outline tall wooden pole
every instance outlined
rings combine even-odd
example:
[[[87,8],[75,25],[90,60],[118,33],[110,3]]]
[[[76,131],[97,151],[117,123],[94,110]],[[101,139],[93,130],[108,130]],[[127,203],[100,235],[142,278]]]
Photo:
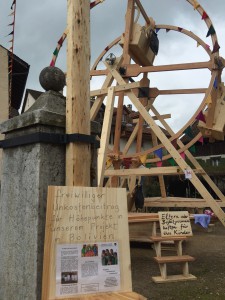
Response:
[[[90,79],[89,75],[90,71],[90,0],[67,0],[68,9],[67,22],[69,33],[68,31],[67,63],[67,89],[66,112],[66,133],[71,134],[76,133],[90,135]],[[66,151],[66,186],[90,186],[90,164],[91,158],[90,144],[78,143],[77,142],[68,144]]]

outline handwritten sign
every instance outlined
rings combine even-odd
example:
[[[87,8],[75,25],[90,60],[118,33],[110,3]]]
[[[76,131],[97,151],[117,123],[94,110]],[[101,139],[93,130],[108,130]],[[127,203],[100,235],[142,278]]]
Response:
[[[79,256],[80,251],[76,252],[80,245],[88,245],[95,248],[102,245],[118,245],[117,248],[119,260],[117,274],[119,274],[120,281],[117,285],[121,291],[132,291],[130,264],[130,255],[128,225],[127,202],[125,189],[113,188],[72,187],[62,187],[48,187],[48,194],[45,240],[44,267],[43,278],[43,289],[42,300],[55,299],[59,294],[56,288],[57,267],[59,264],[56,259],[59,247],[63,247],[63,249],[73,249],[74,253]],[[61,272],[64,277],[72,276],[81,274],[82,266],[78,267],[78,274],[72,270]],[[98,255],[94,260],[101,261],[100,250]],[[65,292],[67,284],[61,283]],[[89,284],[88,292],[93,292]],[[73,291],[78,290],[77,294],[80,294],[79,290],[73,287]],[[83,283],[82,288],[85,284],[85,278]],[[76,283],[74,280],[73,284],[75,287]],[[59,267],[62,268],[61,262]],[[87,258],[81,260],[89,260]],[[87,278],[87,282],[91,279]],[[85,287],[85,294],[87,289]]]
[[[190,222],[189,213],[186,211],[173,211],[169,212],[159,212],[159,219],[160,223],[161,235],[163,237],[184,236],[192,236],[192,230]]]

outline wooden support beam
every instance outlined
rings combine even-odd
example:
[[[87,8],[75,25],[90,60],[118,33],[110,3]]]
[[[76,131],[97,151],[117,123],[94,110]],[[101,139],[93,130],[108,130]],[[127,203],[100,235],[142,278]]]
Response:
[[[126,68],[126,77],[136,77],[140,75],[142,73],[146,73],[150,72],[151,73],[155,72],[176,71],[186,70],[203,69],[207,69],[212,70],[213,65],[214,64],[210,61],[206,62],[187,63],[177,64],[166,65],[156,66],[149,66],[141,67],[138,65],[132,64],[134,65],[127,65]],[[92,76],[100,76],[107,75],[108,73],[107,69],[103,70],[99,70],[90,72]]]
[[[115,86],[115,92],[119,92],[128,90],[136,88],[139,88],[140,86],[140,82],[135,82],[133,83],[128,83],[124,85]],[[102,89],[91,91],[90,94],[91,97],[96,96],[101,96],[105,95],[104,96],[108,94],[108,88],[102,88]]]
[[[205,94],[207,90],[206,88],[202,88],[186,89],[180,89],[164,90],[160,90],[157,88],[150,88],[149,93],[149,97],[154,98],[155,98],[160,95],[167,95],[184,94]]]
[[[137,176],[150,176],[169,175],[180,175],[185,173],[179,167],[174,166],[176,167],[170,166],[172,167],[157,167],[148,169],[148,168],[125,169],[113,170],[109,169],[105,171],[105,176],[111,177],[112,176],[130,176],[135,174]],[[200,174],[201,174],[202,171],[194,168],[193,173]]]
[[[111,123],[112,119],[114,102],[115,94],[115,89],[114,87],[110,87],[109,89],[106,106],[105,111],[105,115],[102,128],[102,131],[100,143],[100,148],[98,154],[98,186],[102,186],[103,184],[104,175],[107,152],[109,142],[109,138],[111,129]]]
[[[141,0],[135,0],[136,3],[139,8],[141,13],[145,20],[148,25],[150,24],[150,21],[148,16],[146,12],[145,11],[145,10],[140,1]]]
[[[162,197],[165,198],[166,196],[166,191],[164,179],[163,175],[160,175],[158,176],[160,189]],[[152,130],[152,140],[153,146],[159,145],[158,144],[158,140],[154,132]]]
[[[159,116],[164,119],[168,119],[171,118],[171,114],[164,114]],[[133,119],[133,123],[135,124],[138,123],[139,119]],[[156,116],[152,116],[153,120],[158,120],[160,119]]]
[[[172,197],[168,197],[164,198],[160,197],[146,197],[145,200],[144,206],[147,207],[180,207],[199,208],[204,208],[208,205],[205,199],[197,198],[190,198]],[[225,202],[214,199],[215,202],[221,207],[225,207]]]
[[[90,1],[86,0],[78,1],[68,0],[68,20],[67,18],[69,32],[68,33],[67,69],[67,90],[66,113],[66,133],[71,134],[76,133],[90,135],[90,73],[90,7]],[[90,186],[90,171],[91,153],[90,144],[80,143],[70,143],[66,148],[66,186]]]

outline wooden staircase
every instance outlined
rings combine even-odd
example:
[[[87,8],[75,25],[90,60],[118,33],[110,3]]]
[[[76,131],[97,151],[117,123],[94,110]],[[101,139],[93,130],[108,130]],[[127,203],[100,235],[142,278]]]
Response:
[[[154,257],[154,260],[159,264],[160,274],[162,275],[152,277],[152,280],[156,283],[174,282],[179,281],[196,280],[197,278],[191,274],[189,272],[189,267],[188,263],[194,261],[195,259],[194,257],[187,255],[183,255],[182,243],[188,238],[184,236],[180,237],[162,237],[158,235],[153,235],[155,236],[151,236],[151,240],[154,244],[154,246],[156,253],[156,257]],[[175,247],[176,253],[178,255],[168,256],[162,256],[162,243],[166,243],[164,242],[173,242]],[[168,275],[167,272],[167,264],[170,263],[177,263],[181,264],[182,270],[181,274],[175,275]]]

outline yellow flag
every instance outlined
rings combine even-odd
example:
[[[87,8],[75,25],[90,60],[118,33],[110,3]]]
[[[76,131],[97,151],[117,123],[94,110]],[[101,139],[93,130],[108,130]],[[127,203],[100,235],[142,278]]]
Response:
[[[207,98],[205,103],[208,105],[212,104],[212,99],[210,94],[208,97],[209,98]]]
[[[197,47],[201,46],[200,45],[200,44],[197,40]]]
[[[195,10],[201,5],[195,0],[194,1],[193,5],[194,9]]]
[[[147,159],[147,155],[142,155],[141,157],[140,155],[140,160],[142,164],[146,164],[145,163]]]
[[[112,164],[112,159],[110,158],[109,157],[106,161],[106,168],[108,169]]]

